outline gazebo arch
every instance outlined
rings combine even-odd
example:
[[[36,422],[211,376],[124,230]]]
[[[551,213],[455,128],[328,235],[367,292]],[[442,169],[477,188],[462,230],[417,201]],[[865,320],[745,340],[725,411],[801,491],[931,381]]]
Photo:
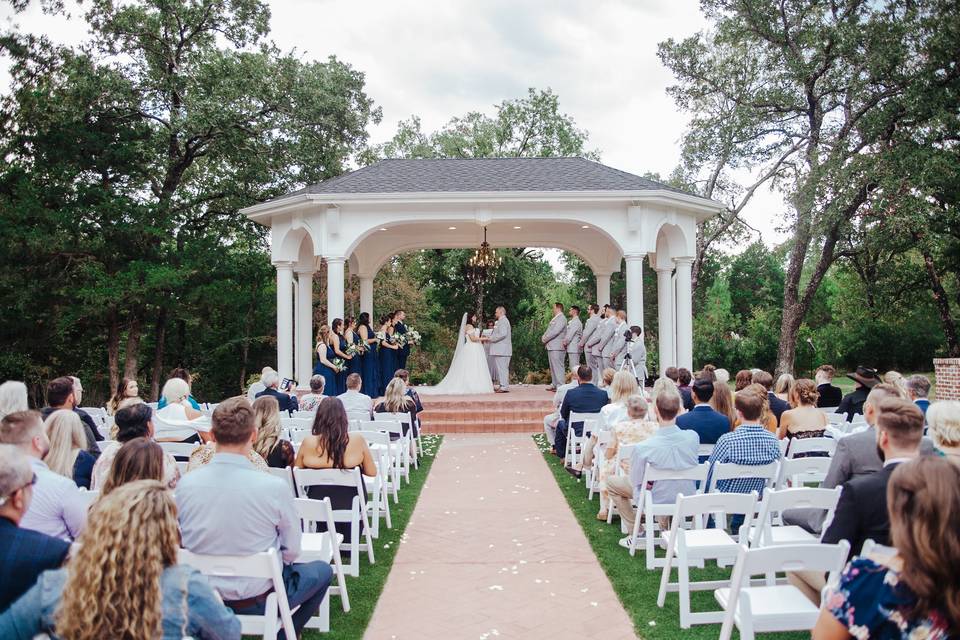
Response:
[[[583,258],[597,277],[597,303],[609,303],[610,277],[625,259],[628,322],[643,324],[642,261],[648,254],[658,273],[658,305],[661,328],[660,345],[661,367],[671,364],[692,367],[692,317],[690,275],[697,223],[724,209],[722,204],[581,158],[490,158],[478,159],[386,160],[241,211],[251,219],[271,228],[272,260],[277,269],[277,298],[278,372],[289,377],[296,361],[296,376],[302,383],[308,379],[312,361],[312,276],[319,257],[327,263],[329,317],[343,317],[345,263],[360,280],[360,310],[373,312],[373,277],[386,260],[401,252],[427,248],[465,248],[479,245],[485,227],[493,247],[542,246],[570,250]],[[293,286],[293,272],[297,277],[296,292]]]

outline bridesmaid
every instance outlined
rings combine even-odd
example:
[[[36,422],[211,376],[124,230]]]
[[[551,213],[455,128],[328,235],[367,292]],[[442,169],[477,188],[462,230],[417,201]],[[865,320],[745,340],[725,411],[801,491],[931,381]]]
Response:
[[[380,343],[380,369],[379,396],[384,394],[386,387],[393,378],[397,367],[397,352],[399,347],[393,340],[393,314],[386,314],[381,319],[381,326],[380,330],[384,335],[384,339]]]
[[[331,331],[330,327],[326,325],[322,325],[319,330],[316,347],[318,361],[314,369],[314,374],[323,376],[325,382],[324,389],[324,395],[329,396],[336,396],[336,374],[332,362],[335,356],[331,341]]]
[[[344,333],[347,346],[353,345],[358,348],[362,342],[357,331],[357,325],[354,318],[348,317],[345,321],[346,328]],[[359,353],[347,361],[347,366],[346,375],[354,373],[361,374],[361,357]]]
[[[338,318],[333,320],[332,329],[333,333],[331,339],[336,358],[343,360],[345,369],[336,374],[336,395],[340,395],[346,391],[346,386],[347,368],[351,359],[345,352],[347,344],[346,338],[344,336],[344,323],[342,319]]]
[[[368,349],[361,358],[362,393],[374,398],[380,395],[379,390],[380,368],[378,342],[370,325],[370,313],[362,312],[359,317],[357,332],[361,343]]]

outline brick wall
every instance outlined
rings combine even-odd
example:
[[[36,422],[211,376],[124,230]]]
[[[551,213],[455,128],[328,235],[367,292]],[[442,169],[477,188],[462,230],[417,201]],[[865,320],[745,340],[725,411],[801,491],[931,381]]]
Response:
[[[936,391],[935,396],[937,400],[960,400],[960,358],[943,358],[934,360],[936,384]]]

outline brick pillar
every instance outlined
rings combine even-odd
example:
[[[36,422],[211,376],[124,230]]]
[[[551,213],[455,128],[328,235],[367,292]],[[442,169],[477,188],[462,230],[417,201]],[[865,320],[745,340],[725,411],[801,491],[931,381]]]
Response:
[[[937,400],[960,400],[960,358],[941,358],[933,360],[935,371],[936,385],[935,396]]]

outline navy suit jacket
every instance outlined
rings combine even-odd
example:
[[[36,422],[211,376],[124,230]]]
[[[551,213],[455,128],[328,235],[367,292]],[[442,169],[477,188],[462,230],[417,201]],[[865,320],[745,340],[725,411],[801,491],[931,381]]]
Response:
[[[560,412],[563,420],[568,423],[570,412],[581,413],[598,413],[605,405],[609,404],[609,396],[605,390],[600,389],[591,383],[582,383],[567,392],[562,403]]]
[[[267,396],[274,397],[278,402],[280,411],[286,411],[291,412],[299,409],[297,397],[281,392],[273,388],[269,388],[256,394],[256,398]]]
[[[851,479],[843,485],[842,492],[835,511],[834,519],[823,535],[822,542],[826,544],[835,544],[844,538],[851,544],[850,555],[859,555],[865,541],[869,538],[882,545],[890,545],[890,527],[887,503],[887,486],[897,462],[883,467],[880,471]]]
[[[16,600],[33,586],[42,572],[60,567],[64,562],[70,546],[68,542],[36,531],[20,528],[8,519],[0,517],[0,577],[0,611],[4,611]]]
[[[768,392],[768,398],[771,411],[775,416],[779,427],[781,415],[786,411],[790,409],[790,405],[785,401],[779,398],[772,392]]]
[[[397,334],[407,334],[407,329],[406,325],[402,322],[397,322],[394,326],[394,332]],[[405,355],[409,355],[410,351],[410,344],[406,344],[398,351]]]
[[[700,444],[716,444],[717,440],[723,435],[730,432],[731,426],[728,418],[708,405],[702,404],[694,406],[694,409],[677,417],[676,423],[679,428],[696,432],[700,439]]]

